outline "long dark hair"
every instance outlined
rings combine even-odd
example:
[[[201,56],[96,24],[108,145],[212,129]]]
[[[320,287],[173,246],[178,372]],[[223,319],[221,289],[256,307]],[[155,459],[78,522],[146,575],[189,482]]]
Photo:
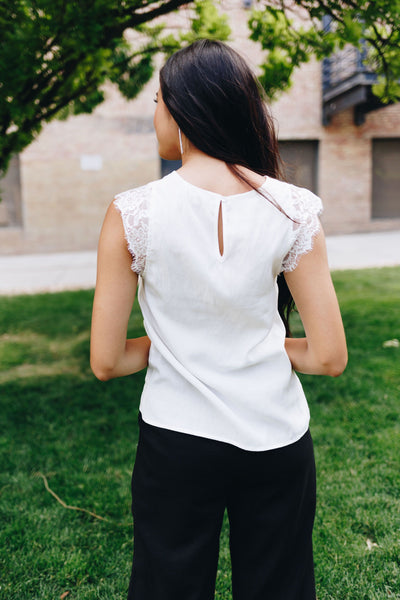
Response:
[[[245,182],[254,189],[255,187],[236,166],[243,166],[261,175],[265,175],[282,180],[278,143],[272,120],[266,104],[261,86],[243,58],[235,51],[224,43],[214,40],[203,39],[197,41],[173,54],[166,62],[160,72],[160,86],[163,100],[170,113],[181,130],[194,146],[206,154],[225,162],[236,177]],[[278,309],[286,329],[286,334],[290,337],[289,315],[293,307],[293,300],[282,273],[278,278],[279,293],[278,300]],[[268,200],[281,210],[274,200],[266,196]]]

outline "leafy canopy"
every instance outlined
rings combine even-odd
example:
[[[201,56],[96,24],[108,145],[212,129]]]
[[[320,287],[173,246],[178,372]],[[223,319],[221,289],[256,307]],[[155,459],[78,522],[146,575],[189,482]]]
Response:
[[[294,69],[314,56],[319,60],[332,54],[349,44],[363,51],[364,63],[368,70],[376,74],[378,80],[372,91],[384,102],[398,101],[400,96],[400,0],[259,0],[249,19],[250,37],[261,44],[262,48],[267,51],[262,68],[261,80],[270,97],[287,88]],[[323,25],[327,16],[332,24],[328,30]]]
[[[199,37],[227,39],[230,33],[226,16],[220,15],[211,0],[196,0],[191,3],[187,29],[170,32],[156,18],[180,8],[187,0],[12,0],[0,0],[0,36],[2,48],[0,55],[0,170],[5,171],[12,155],[23,150],[41,130],[43,124],[53,118],[66,118],[69,114],[89,113],[104,100],[103,84],[107,81],[115,83],[126,98],[133,99],[153,75],[155,55],[160,52],[167,55]]]
[[[182,45],[200,37],[228,40],[230,31],[226,15],[220,15],[212,0],[80,0],[0,0],[0,173],[5,171],[12,155],[23,150],[40,131],[43,124],[53,118],[66,118],[69,114],[89,113],[104,100],[103,83],[112,81],[127,99],[134,98],[153,74],[156,53],[170,54]],[[380,77],[373,91],[385,102],[400,99],[400,0],[259,0],[249,14],[249,36],[266,50],[262,68],[261,80],[270,98],[289,86],[294,69],[314,56],[320,59],[349,44],[360,47],[361,40],[365,40],[368,50],[365,59],[370,69]],[[168,31],[158,17],[182,8],[185,4],[189,22],[185,29]],[[329,15],[333,25],[330,31],[323,30],[322,18]]]

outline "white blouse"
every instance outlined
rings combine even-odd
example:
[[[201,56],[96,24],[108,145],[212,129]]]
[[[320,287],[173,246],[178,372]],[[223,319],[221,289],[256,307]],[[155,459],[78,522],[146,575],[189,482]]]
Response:
[[[319,230],[320,199],[308,190],[267,177],[260,190],[225,196],[208,191],[188,183],[175,171],[164,178],[115,196],[115,204],[122,217],[128,247],[132,257],[132,268],[139,276],[139,301],[146,331],[151,341],[148,369],[140,404],[143,420],[152,425],[229,443],[247,450],[260,451],[284,446],[298,440],[308,429],[309,409],[299,380],[294,372],[284,347],[285,329],[277,310],[277,274],[295,269],[301,256],[312,249],[313,237]],[[218,219],[220,207],[222,212],[224,250],[221,256],[218,241]]]

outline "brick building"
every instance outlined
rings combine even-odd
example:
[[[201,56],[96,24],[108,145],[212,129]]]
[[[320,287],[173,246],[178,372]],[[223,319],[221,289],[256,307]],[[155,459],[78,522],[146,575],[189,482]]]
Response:
[[[13,161],[7,177],[1,183],[3,201],[0,205],[0,254],[95,249],[105,209],[116,193],[145,183],[162,175],[152,123],[154,108],[153,97],[158,85],[156,76],[135,101],[126,102],[112,86],[107,88],[107,100],[91,115],[81,115],[46,125],[37,140]],[[362,114],[357,110],[368,104],[350,105],[364,89],[359,80],[328,97],[323,105],[322,64],[313,61],[296,71],[292,88],[273,104],[272,111],[277,123],[282,154],[287,164],[287,179],[311,188],[322,197],[324,204],[323,224],[327,234],[400,229],[400,103]],[[234,36],[232,45],[246,57],[255,69],[261,58],[260,49],[247,39],[245,5],[239,0],[225,0]]]

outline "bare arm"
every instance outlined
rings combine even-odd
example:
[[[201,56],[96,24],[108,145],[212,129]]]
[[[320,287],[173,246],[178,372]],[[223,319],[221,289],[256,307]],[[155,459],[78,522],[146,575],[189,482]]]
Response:
[[[150,345],[150,339],[146,336],[127,340],[127,332],[128,322],[136,292],[138,277],[130,268],[132,258],[127,248],[121,217],[114,205],[111,203],[105,218],[99,240],[96,287],[93,308],[91,334],[91,347],[90,360],[92,369],[97,378],[104,381],[109,379],[134,373],[146,367]]]
[[[293,271],[285,273],[285,278],[293,297],[304,327],[306,338],[287,338],[285,344],[286,350],[295,370],[304,373],[337,376],[341,374],[347,365],[347,352],[345,336],[339,307],[329,270],[324,234],[321,228],[314,240],[314,245],[312,251],[302,256],[297,267]]]

